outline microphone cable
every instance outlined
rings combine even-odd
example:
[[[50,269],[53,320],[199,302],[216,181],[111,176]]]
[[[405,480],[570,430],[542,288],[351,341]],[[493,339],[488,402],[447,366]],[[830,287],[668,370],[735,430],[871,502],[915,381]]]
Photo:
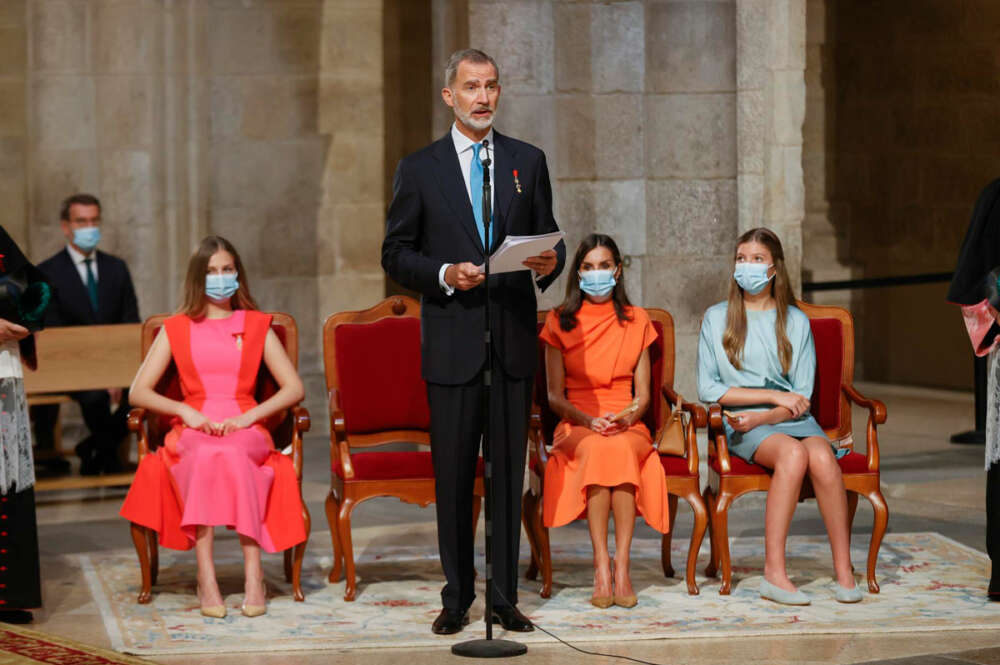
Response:
[[[628,656],[618,655],[586,650],[568,642],[552,632],[544,628],[535,621],[531,621],[531,624],[542,632],[556,640],[560,643],[580,653],[587,655],[618,659],[638,663],[642,665],[663,665],[661,664]],[[493,592],[509,607],[515,607],[504,596],[502,592],[493,584]],[[492,616],[487,619],[492,621]]]

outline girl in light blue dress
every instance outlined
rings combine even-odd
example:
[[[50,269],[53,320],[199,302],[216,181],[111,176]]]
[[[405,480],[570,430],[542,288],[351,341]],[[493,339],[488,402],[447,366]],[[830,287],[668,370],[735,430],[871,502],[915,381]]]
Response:
[[[773,470],[765,511],[765,565],[760,597],[787,604],[809,605],[809,598],[792,584],[786,572],[785,547],[790,523],[806,473],[810,477],[830,540],[835,570],[834,596],[839,602],[859,602],[863,595],[854,580],[849,553],[849,530],[846,492],[833,447],[809,411],[816,365],[815,351],[808,317],[795,306],[781,244],[776,235],[765,227],[748,231],[738,239],[728,301],[711,306],[704,316],[699,340],[697,381],[700,400],[722,404],[727,414],[724,420],[730,454]]]

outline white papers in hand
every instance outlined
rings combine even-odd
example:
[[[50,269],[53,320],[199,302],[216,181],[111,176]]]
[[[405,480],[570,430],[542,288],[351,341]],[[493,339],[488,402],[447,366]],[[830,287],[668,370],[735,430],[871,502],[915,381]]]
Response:
[[[560,231],[532,236],[507,236],[502,243],[493,253],[490,258],[490,274],[497,274],[530,269],[522,264],[528,258],[541,255],[544,251],[554,249],[557,243],[564,237],[565,233]],[[482,264],[477,267],[482,271],[484,267]]]

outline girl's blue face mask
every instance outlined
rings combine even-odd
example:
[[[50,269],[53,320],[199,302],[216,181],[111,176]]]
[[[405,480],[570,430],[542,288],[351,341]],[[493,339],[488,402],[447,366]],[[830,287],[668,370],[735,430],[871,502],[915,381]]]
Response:
[[[768,276],[766,271],[773,266],[760,263],[741,262],[735,265],[734,274],[734,278],[738,285],[747,293],[754,295],[759,294],[767,285],[773,276]]]
[[[208,298],[218,301],[223,301],[227,300],[235,294],[239,287],[238,276],[237,272],[228,273],[206,274],[206,294]]]
[[[579,273],[579,285],[581,290],[585,293],[594,297],[601,297],[606,296],[612,292],[616,284],[616,280],[614,276],[614,270],[590,270]]]
[[[73,244],[81,250],[88,252],[92,251],[98,244],[101,238],[101,231],[99,226],[86,226],[73,229]]]

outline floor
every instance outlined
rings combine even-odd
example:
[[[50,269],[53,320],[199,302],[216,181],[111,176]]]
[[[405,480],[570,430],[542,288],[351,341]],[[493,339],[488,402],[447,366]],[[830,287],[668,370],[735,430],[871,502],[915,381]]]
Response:
[[[862,392],[887,402],[889,421],[879,430],[883,488],[891,513],[889,528],[893,532],[936,531],[976,549],[984,549],[985,495],[982,446],[961,446],[948,443],[949,434],[969,429],[973,420],[972,396],[956,393],[864,384]],[[1000,664],[1000,636],[990,631],[961,631],[959,625],[954,632],[922,634],[840,635],[722,640],[676,640],[586,645],[586,649],[656,663],[854,663],[869,662],[929,665],[965,663]],[[101,646],[110,646],[103,625],[78,568],[55,555],[132,547],[127,527],[117,514],[124,491],[110,489],[81,492],[46,493],[38,497],[39,538],[42,555],[45,608],[36,613],[35,629]],[[385,650],[377,651],[322,651],[287,653],[157,657],[157,663],[195,665],[274,665],[294,662],[298,665],[363,662],[368,665],[408,661],[409,665],[464,661],[444,650]],[[330,547],[322,506],[328,487],[328,441],[314,434],[307,439],[304,493],[314,520],[310,548]],[[368,502],[354,513],[356,526],[383,526],[388,529],[433,520],[433,510],[406,505],[390,498]],[[742,498],[731,511],[730,536],[763,534],[763,495]],[[584,656],[565,645],[533,646],[523,662],[561,664],[623,662],[616,659]],[[824,528],[814,501],[799,505],[792,528],[794,533],[821,534]],[[862,500],[854,527],[857,537],[866,538],[871,528],[871,513]],[[688,537],[692,522],[683,507],[675,526],[678,539]],[[855,410],[855,431],[863,434],[866,413]],[[481,637],[481,626],[471,626],[459,639]]]

